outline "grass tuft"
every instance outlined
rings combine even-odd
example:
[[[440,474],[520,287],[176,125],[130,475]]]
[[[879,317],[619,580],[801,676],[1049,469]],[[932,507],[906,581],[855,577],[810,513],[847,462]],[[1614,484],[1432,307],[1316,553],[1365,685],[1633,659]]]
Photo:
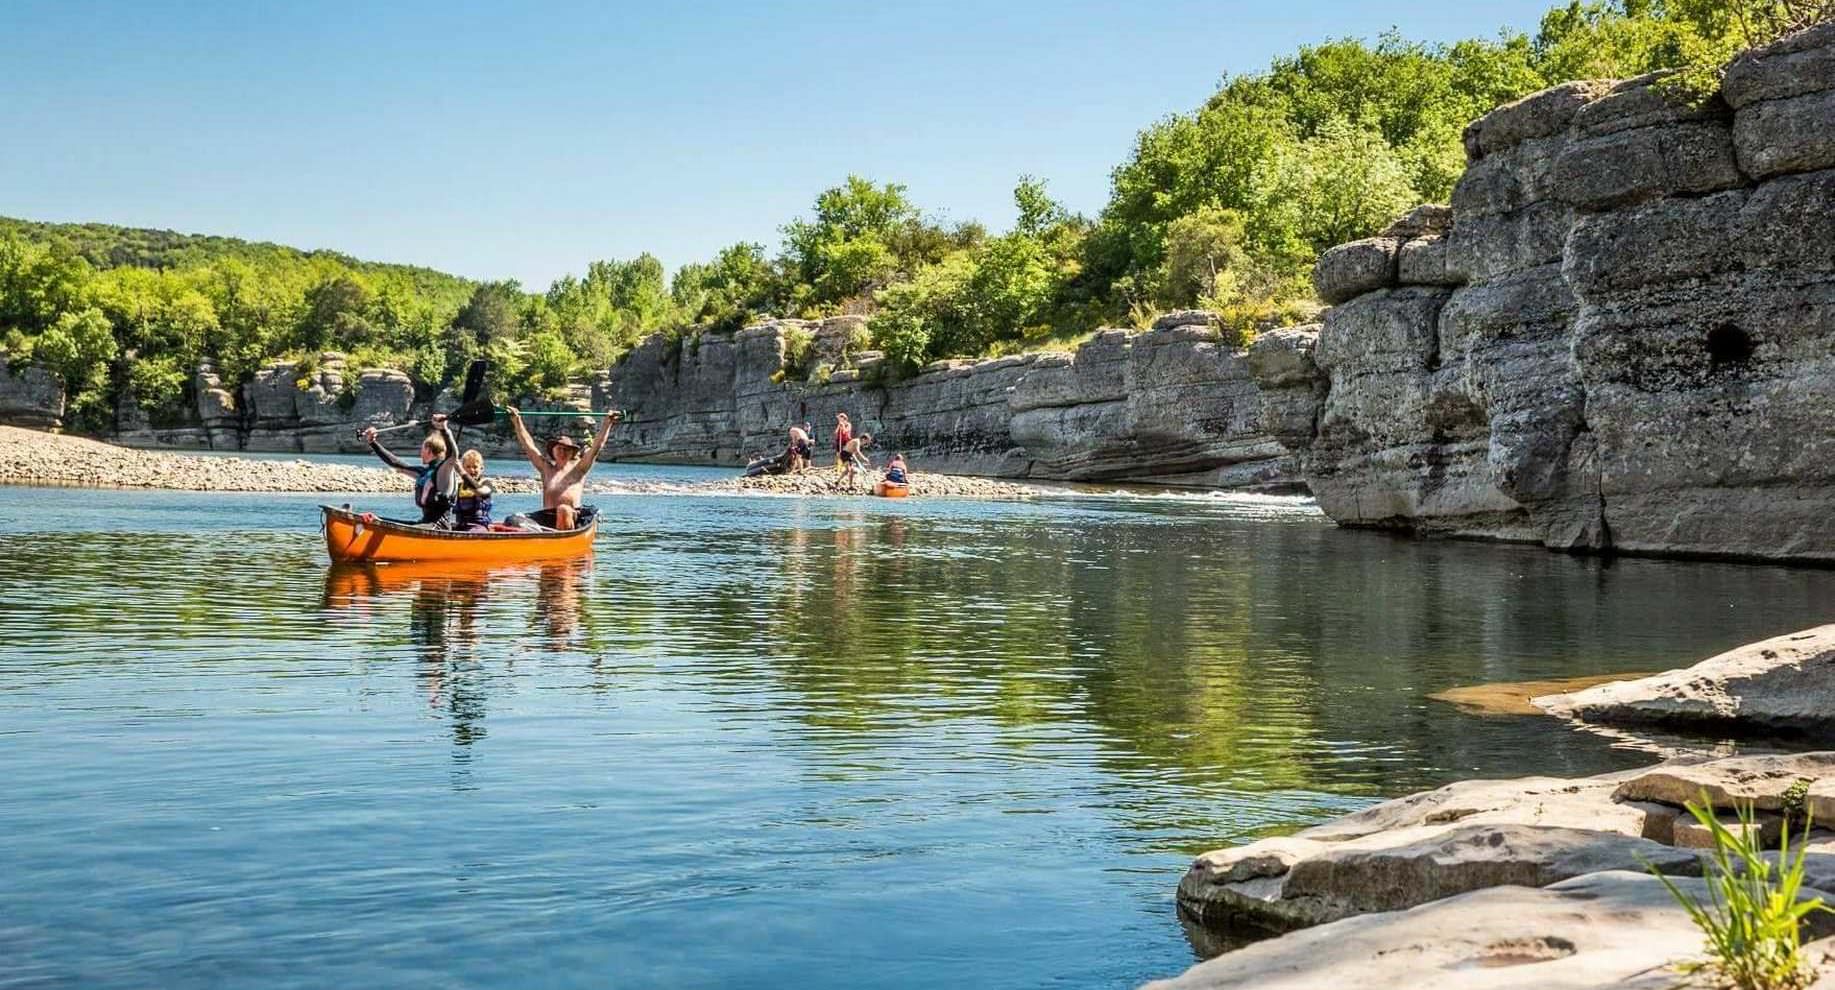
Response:
[[[1704,876],[1707,896],[1703,901],[1683,892],[1670,878],[1651,870],[1706,936],[1706,960],[1682,965],[1684,972],[1705,972],[1737,990],[1800,990],[1814,977],[1801,948],[1800,927],[1804,917],[1829,910],[1819,896],[1800,900],[1805,870],[1804,847],[1811,822],[1807,812],[1803,817],[1803,841],[1791,852],[1791,822],[1787,814],[1775,865],[1765,857],[1756,816],[1750,803],[1737,807],[1738,825],[1732,829],[1720,821],[1706,792],[1685,807],[1711,834],[1713,843]]]

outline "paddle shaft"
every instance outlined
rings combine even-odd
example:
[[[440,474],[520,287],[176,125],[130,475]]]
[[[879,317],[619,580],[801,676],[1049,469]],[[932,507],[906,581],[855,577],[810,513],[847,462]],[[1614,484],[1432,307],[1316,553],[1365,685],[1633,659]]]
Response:
[[[405,423],[388,427],[379,428],[375,431],[378,435],[407,429],[423,425],[420,421],[410,421]],[[364,431],[359,429],[358,434],[361,435]]]

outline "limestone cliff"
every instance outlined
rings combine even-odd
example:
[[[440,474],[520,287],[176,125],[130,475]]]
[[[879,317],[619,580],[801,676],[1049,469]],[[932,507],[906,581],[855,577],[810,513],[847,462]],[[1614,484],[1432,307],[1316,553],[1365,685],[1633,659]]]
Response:
[[[1321,257],[1314,278],[1330,308],[1321,325],[1264,335],[1249,356],[1264,391],[1264,426],[1300,454],[1305,478],[1325,511],[1340,523],[1546,543],[1558,548],[1835,560],[1835,71],[1835,25],[1826,25],[1744,55],[1729,68],[1721,95],[1699,107],[1676,101],[1654,79],[1569,84],[1539,93],[1476,120],[1464,134],[1469,166],[1446,211],[1420,210],[1379,237],[1337,247]]]
[[[903,451],[926,470],[1066,480],[1128,479],[1161,483],[1273,488],[1292,484],[1287,452],[1260,429],[1260,399],[1241,350],[1226,344],[1202,313],[1184,313],[1147,332],[1105,331],[1071,353],[1034,353],[986,360],[941,362],[908,379],[888,383],[876,353],[850,353],[836,342],[859,339],[860,317],[839,317],[821,322],[780,320],[749,327],[733,335],[708,335],[686,342],[650,337],[613,368],[596,401],[629,411],[619,456],[735,466],[754,456],[783,450],[790,426],[811,422],[820,441],[830,433],[837,412],[847,412],[859,429],[874,435],[880,452]],[[797,380],[801,365],[817,367],[839,361],[852,364],[822,379]]]
[[[0,424],[43,429],[57,429],[62,427],[65,410],[65,392],[59,378],[46,369],[35,364],[11,365],[4,352],[0,352]]]

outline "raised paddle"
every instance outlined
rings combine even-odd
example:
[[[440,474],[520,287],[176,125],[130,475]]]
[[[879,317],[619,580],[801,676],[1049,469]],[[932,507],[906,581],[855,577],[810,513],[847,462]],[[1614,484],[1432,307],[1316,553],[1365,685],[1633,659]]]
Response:
[[[488,368],[488,361],[481,359],[473,361],[468,369],[464,386],[460,399],[460,410],[481,400]],[[462,433],[466,421],[454,415],[449,417]]]
[[[488,361],[480,359],[472,362],[468,369],[462,394],[460,408],[447,418],[455,425],[481,425],[474,419],[466,419],[463,414],[469,408],[474,408],[482,401],[487,409],[490,404],[479,398],[484,386],[486,374],[488,370]],[[424,425],[418,420],[411,420],[391,427],[378,428],[375,432],[379,435]],[[357,431],[360,436],[363,432],[361,429]],[[488,417],[482,422],[489,423]]]

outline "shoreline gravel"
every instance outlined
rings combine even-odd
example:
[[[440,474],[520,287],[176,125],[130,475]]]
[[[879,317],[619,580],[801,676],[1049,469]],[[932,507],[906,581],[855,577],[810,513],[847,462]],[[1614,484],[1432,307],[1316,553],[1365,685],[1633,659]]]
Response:
[[[409,493],[411,479],[385,468],[215,454],[203,455],[130,448],[78,437],[0,425],[0,485],[218,492],[360,494]],[[606,481],[588,484],[592,494],[802,495],[816,498],[871,495],[871,476],[854,488],[841,487],[832,469],[817,469],[793,475],[722,479],[683,484]],[[919,473],[912,476],[912,496],[1004,499],[1032,497],[1041,491],[1035,487],[990,479]],[[539,492],[535,478],[492,477],[493,486],[501,495]]]

